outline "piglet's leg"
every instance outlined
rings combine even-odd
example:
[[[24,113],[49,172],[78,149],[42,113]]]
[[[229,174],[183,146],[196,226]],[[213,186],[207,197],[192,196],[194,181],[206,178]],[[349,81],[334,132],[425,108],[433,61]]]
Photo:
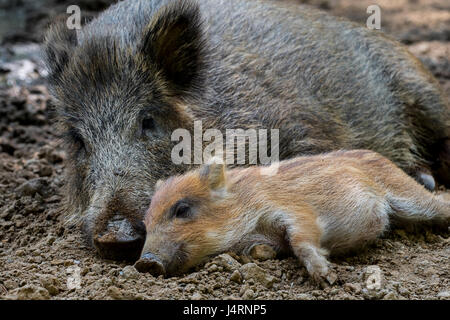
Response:
[[[337,277],[335,273],[330,270],[328,261],[326,257],[326,250],[318,248],[318,247],[309,243],[302,243],[297,245],[294,249],[296,255],[306,268],[312,279],[323,287],[329,286],[327,284],[332,284],[336,281]]]
[[[328,261],[326,257],[327,253],[325,249],[320,248],[320,231],[316,223],[316,216],[311,212],[305,212],[305,214],[293,216],[295,223],[288,228],[289,239],[293,252],[300,261],[306,268],[312,279],[323,287],[325,287],[335,282],[337,278],[336,274],[330,270]]]

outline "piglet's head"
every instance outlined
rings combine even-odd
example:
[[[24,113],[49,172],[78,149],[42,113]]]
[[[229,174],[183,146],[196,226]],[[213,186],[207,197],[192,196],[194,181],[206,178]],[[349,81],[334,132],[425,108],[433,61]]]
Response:
[[[199,170],[189,172],[182,176],[172,177],[163,182],[158,182],[150,207],[146,214],[144,221],[147,233],[144,247],[140,258],[134,266],[141,272],[149,272],[155,275],[172,275],[185,272],[192,267],[202,262],[210,256],[221,252],[222,240],[219,235],[225,221],[227,194],[225,176],[225,165],[215,162],[202,166]]]

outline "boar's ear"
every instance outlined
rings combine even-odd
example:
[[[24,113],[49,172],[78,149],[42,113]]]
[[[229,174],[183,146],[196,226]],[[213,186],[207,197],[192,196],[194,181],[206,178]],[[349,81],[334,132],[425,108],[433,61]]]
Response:
[[[162,73],[172,90],[185,92],[195,87],[199,87],[202,62],[202,47],[203,47],[200,12],[198,5],[194,2],[189,0],[174,1],[160,9],[145,30],[141,45],[141,51],[148,62],[156,66],[157,70]]]
[[[61,17],[54,23],[50,26],[46,34],[43,49],[44,58],[49,72],[49,81],[56,80],[59,74],[63,71],[69,60],[73,51],[77,44],[77,36],[75,28],[72,30],[67,27],[65,18]]]
[[[209,163],[202,166],[200,170],[200,178],[206,180],[211,190],[216,190],[225,187],[225,169],[226,171],[225,165],[221,159],[217,158],[212,158]]]

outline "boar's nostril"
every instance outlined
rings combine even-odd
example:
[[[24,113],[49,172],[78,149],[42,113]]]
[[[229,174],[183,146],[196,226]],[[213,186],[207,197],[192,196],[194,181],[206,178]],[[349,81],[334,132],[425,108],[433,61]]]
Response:
[[[147,254],[142,255],[140,259],[136,262],[134,266],[139,272],[144,273],[149,273],[156,276],[165,274],[165,270],[163,265],[159,259],[153,254],[149,253],[145,253]]]
[[[117,260],[135,261],[138,259],[144,243],[145,237],[145,232],[138,227],[134,227],[126,220],[122,220],[121,225],[126,225],[126,227],[116,228],[109,228],[103,235],[94,237],[94,244],[100,256],[106,259]]]
[[[100,237],[99,237],[94,240],[94,244],[100,256],[106,259],[116,260],[117,261],[121,260],[134,261],[139,258],[139,253],[142,249],[144,242],[144,238],[138,235],[133,238],[121,239],[120,235],[112,233],[108,233]]]

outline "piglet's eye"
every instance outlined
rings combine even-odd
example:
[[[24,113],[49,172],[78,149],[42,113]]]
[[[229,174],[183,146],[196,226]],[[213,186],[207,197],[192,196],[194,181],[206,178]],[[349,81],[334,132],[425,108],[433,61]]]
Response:
[[[183,201],[179,201],[173,206],[172,211],[172,217],[181,218],[186,218],[190,216],[191,216],[192,210],[189,204]]]

